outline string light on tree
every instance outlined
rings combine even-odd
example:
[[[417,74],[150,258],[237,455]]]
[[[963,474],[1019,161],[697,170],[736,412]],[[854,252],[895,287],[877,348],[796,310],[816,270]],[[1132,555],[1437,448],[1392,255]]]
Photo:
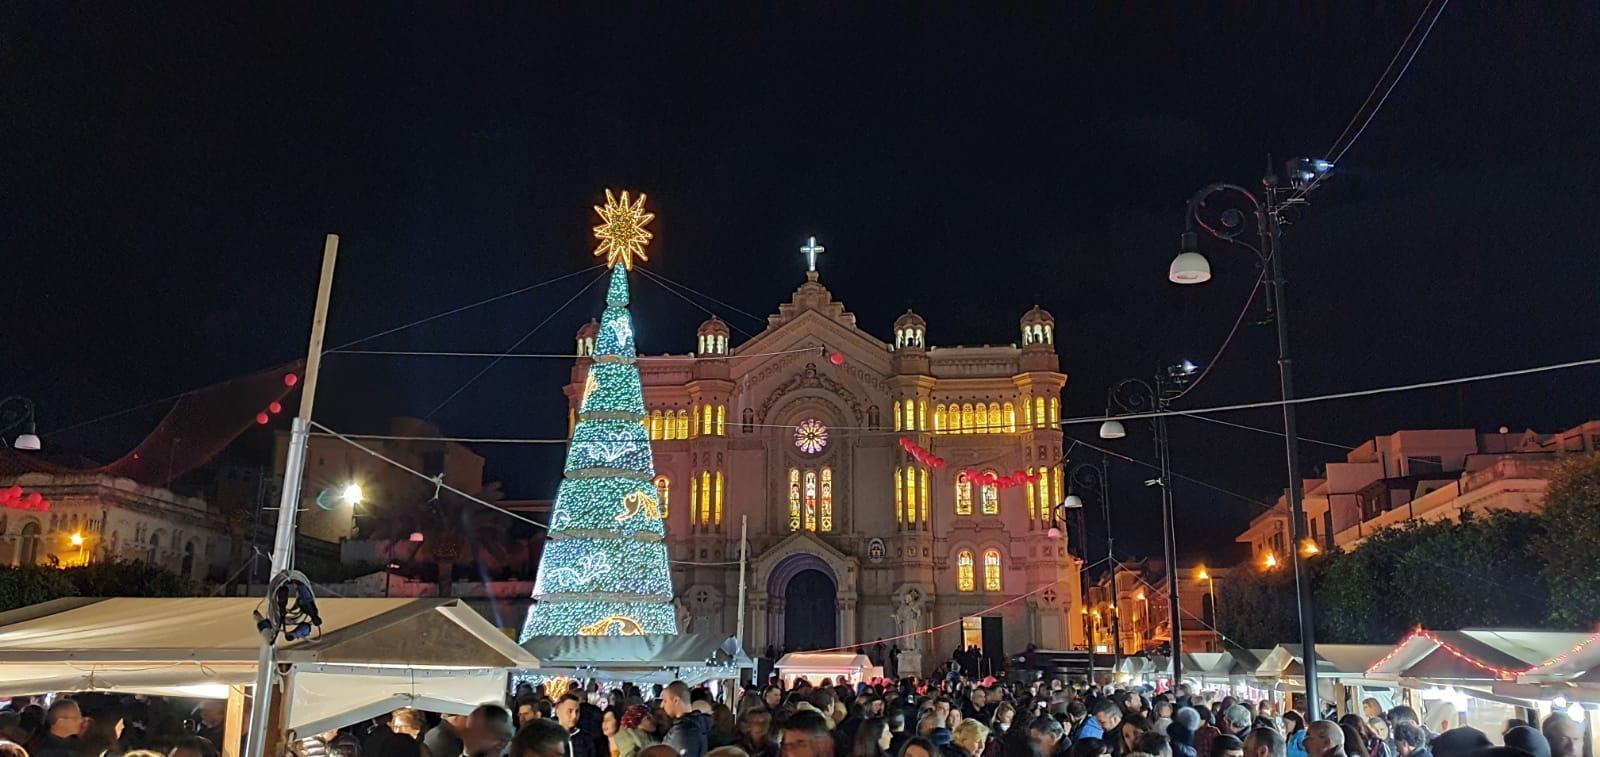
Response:
[[[600,243],[594,254],[605,256],[611,271],[610,283],[587,374],[561,482],[554,501],[549,533],[533,592],[535,602],[523,629],[522,640],[541,635],[609,635],[678,634],[662,514],[654,485],[655,472],[645,419],[645,410],[630,312],[627,275],[635,258],[646,261],[645,246],[652,236],[642,227],[655,217],[644,210],[644,194],[633,201],[625,190],[618,199],[606,190],[607,205],[595,208],[605,222],[593,230]]]

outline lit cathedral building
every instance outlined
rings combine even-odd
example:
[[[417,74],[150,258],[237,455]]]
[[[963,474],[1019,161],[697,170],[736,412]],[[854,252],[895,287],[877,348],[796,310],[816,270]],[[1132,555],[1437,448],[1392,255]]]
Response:
[[[927,670],[959,644],[981,644],[987,654],[1020,652],[1030,641],[1044,648],[1082,647],[1083,631],[1076,618],[1081,577],[1060,530],[1051,538],[1053,506],[1064,498],[1059,398],[1066,381],[1054,348],[1052,316],[1036,307],[1021,318],[1020,346],[930,347],[924,320],[910,311],[896,320],[889,344],[863,330],[813,271],[762,332],[735,346],[725,323],[715,317],[700,326],[694,355],[641,357],[644,392],[680,612],[690,632],[734,633],[740,582],[737,561],[741,518],[748,518],[750,546],[744,643],[751,651],[829,648],[952,625],[936,633],[897,642],[901,650],[921,652]],[[575,416],[598,326],[592,322],[578,331],[578,360],[565,391]],[[1034,482],[1005,487],[969,480],[968,469],[1005,476],[1021,470],[1038,476]],[[902,436],[947,462],[932,470],[903,449]]]

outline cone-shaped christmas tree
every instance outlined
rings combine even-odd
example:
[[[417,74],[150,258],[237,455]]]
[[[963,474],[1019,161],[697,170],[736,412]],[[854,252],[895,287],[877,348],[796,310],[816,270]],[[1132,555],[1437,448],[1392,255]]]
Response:
[[[644,194],[631,205],[626,191],[618,202],[607,189],[607,206],[595,208],[605,222],[594,231],[601,244],[595,255],[605,255],[611,270],[607,300],[567,457],[533,591],[534,605],[523,628],[522,639],[538,635],[622,635],[678,633],[666,547],[663,515],[653,483],[653,457],[644,420],[645,412],[630,313],[627,274],[635,257],[644,258],[644,246],[652,235],[643,228],[654,216],[643,211]]]

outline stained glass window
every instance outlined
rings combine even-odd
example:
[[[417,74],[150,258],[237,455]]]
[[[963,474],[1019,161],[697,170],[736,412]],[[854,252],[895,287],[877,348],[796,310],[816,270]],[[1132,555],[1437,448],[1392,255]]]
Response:
[[[804,497],[803,504],[805,529],[809,531],[815,531],[817,527],[817,508],[818,486],[816,471],[808,470],[804,474]]]
[[[904,485],[907,522],[917,522],[916,509],[916,467],[906,467]]]
[[[981,486],[981,510],[984,515],[995,515],[999,514],[999,489],[997,484],[985,484]],[[998,475],[996,471],[990,470],[985,472]]]
[[[972,515],[972,484],[966,472],[962,471],[957,474],[955,482],[955,511],[957,515]]]
[[[831,532],[833,527],[833,504],[832,491],[833,485],[831,468],[825,466],[821,471],[821,478],[819,504],[820,517],[819,530],[825,532]]]
[[[789,526],[791,531],[799,530],[801,523],[801,496],[799,472],[797,468],[790,468],[788,475],[789,497]]]
[[[662,516],[664,519],[668,516],[670,499],[670,478],[665,475],[659,475],[654,481],[655,488],[657,489],[659,502],[662,512]]]
[[[1001,406],[997,403],[989,403],[989,433],[999,433],[1004,431],[1004,425],[1001,413]]]
[[[975,411],[976,415],[975,425],[978,433],[988,433],[990,422],[987,406],[981,402],[976,405]]]
[[[710,471],[702,471],[700,488],[701,492],[700,519],[701,524],[712,524],[713,489]]]
[[[1024,484],[1026,490],[1028,510],[1031,518],[1042,519],[1037,499],[1037,495],[1034,486]],[[1035,469],[1030,466],[1027,470],[1028,475],[1033,475]]]
[[[1004,412],[1007,432],[1016,432],[1017,419],[1015,405],[1011,402],[1004,403]]]
[[[715,481],[715,487],[714,510],[713,523],[718,526],[722,524],[724,480],[724,476],[723,472],[719,470],[716,474]]]
[[[906,514],[904,510],[904,492],[902,484],[901,468],[896,467],[892,481],[895,501],[895,513],[897,522],[905,522],[906,518]]]
[[[688,439],[690,435],[689,419],[687,410],[681,409],[677,411],[677,426],[676,430],[678,439]]]
[[[826,448],[828,441],[828,430],[825,424],[813,417],[800,421],[794,432],[794,444],[801,452],[812,455],[820,453]]]
[[[999,551],[995,549],[985,550],[983,557],[984,565],[984,582],[986,591],[996,592],[1002,590],[1001,567],[1001,557]]]
[[[970,550],[960,550],[957,556],[957,583],[959,591],[970,592],[975,590],[974,555]]]
[[[945,405],[941,403],[935,406],[933,421],[933,429],[936,434],[947,430],[946,411]]]

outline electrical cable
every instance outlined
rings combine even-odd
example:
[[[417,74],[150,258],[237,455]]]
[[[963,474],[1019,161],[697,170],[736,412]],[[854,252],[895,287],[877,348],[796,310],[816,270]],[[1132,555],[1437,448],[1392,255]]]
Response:
[[[665,280],[656,280],[648,276],[645,279],[651,280],[664,290],[671,293],[700,310],[713,317],[718,317],[716,313],[694,301],[682,293],[662,282]],[[755,338],[752,333],[731,322],[724,321],[730,328],[738,332],[748,338]],[[643,272],[643,268],[638,269]]]
[[[516,353],[386,350],[339,350],[328,354],[410,357],[479,358],[559,359],[573,360],[590,356],[565,353]],[[724,355],[705,354],[639,356],[633,359],[637,362],[670,361],[699,361],[743,359],[805,353],[825,353],[826,347],[805,347],[795,349],[746,354],[736,353]]]
[[[513,351],[575,301],[608,274],[602,272],[571,297],[546,316],[507,349],[506,353]],[[502,354],[476,373],[424,416],[425,420],[432,417],[506,357]]]
[[[1259,291],[1266,278],[1266,269],[1264,266],[1252,288],[1232,327],[1223,341],[1211,358],[1203,367],[1200,374],[1181,391],[1170,399],[1174,401],[1181,398],[1197,387],[1209,374],[1238,332],[1240,326],[1252,307]]]
[[[644,275],[681,288],[747,317],[761,324],[765,327],[769,320],[765,317],[756,315],[713,297],[700,291],[655,272],[642,268],[638,268]]]

